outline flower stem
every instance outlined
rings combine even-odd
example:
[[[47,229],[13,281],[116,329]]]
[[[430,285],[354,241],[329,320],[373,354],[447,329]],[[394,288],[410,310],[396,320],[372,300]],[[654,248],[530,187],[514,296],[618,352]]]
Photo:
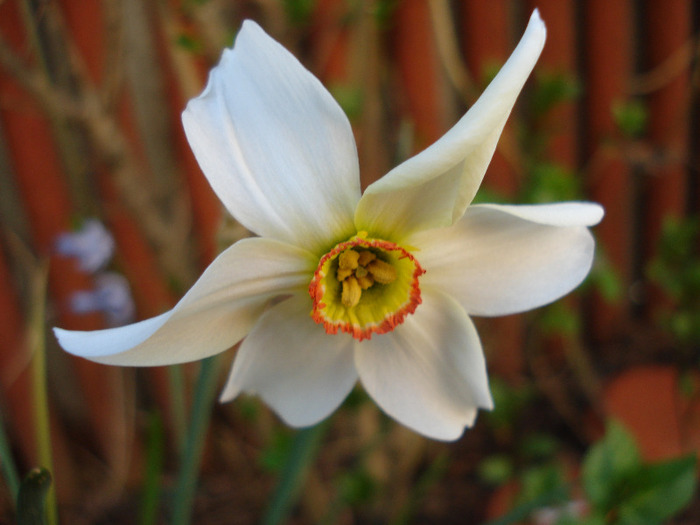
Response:
[[[156,412],[150,415],[147,432],[145,469],[139,513],[138,525],[152,525],[157,524],[158,508],[160,493],[160,479],[162,472],[164,453],[164,437],[163,426],[160,417]]]
[[[290,452],[287,458],[274,492],[268,504],[266,513],[262,521],[262,525],[276,525],[284,521],[296,500],[303,484],[304,479],[315,456],[328,424],[324,422],[315,426],[298,431],[294,438]]]
[[[29,326],[29,344],[32,357],[32,385],[34,401],[33,405],[38,448],[39,461],[42,467],[52,473],[52,453],[48,396],[46,380],[45,305],[48,276],[48,264],[45,263],[38,265],[32,279],[32,296]],[[46,504],[47,520],[49,525],[56,525],[58,521],[57,503],[54,489],[51,485],[46,496]]]
[[[174,429],[178,452],[182,454],[184,450],[186,434],[186,421],[187,417],[185,408],[186,406],[185,383],[182,365],[174,365],[167,368],[170,391],[170,409],[172,416],[172,424]]]
[[[2,419],[2,415],[0,413],[0,464],[4,478],[11,495],[13,501],[16,501],[20,485],[18,473],[7,437]]]
[[[190,521],[197,484],[198,472],[200,464],[216,389],[217,365],[217,355],[201,361],[190,417],[189,425],[185,441],[174,497],[172,525],[187,525]]]

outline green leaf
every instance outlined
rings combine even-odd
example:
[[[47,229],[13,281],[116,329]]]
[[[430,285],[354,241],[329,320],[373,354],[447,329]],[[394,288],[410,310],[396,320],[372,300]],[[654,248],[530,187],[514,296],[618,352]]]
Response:
[[[582,472],[582,481],[584,489],[589,499],[595,506],[604,511],[611,510],[624,494],[621,492],[625,481],[640,467],[641,462],[637,446],[632,437],[621,424],[615,421],[610,421],[607,426],[606,435],[601,441],[592,447],[584,460]]]
[[[337,83],[330,86],[329,90],[335,99],[351,121],[358,119],[361,116],[364,102],[362,90],[352,85]]]
[[[324,422],[313,427],[309,427],[295,432],[288,455],[280,473],[276,486],[267,504],[267,508],[261,521],[262,525],[277,525],[285,522],[303,487],[307,473],[316,456],[323,437],[329,424]]]
[[[540,116],[544,115],[550,111],[557,105],[577,98],[581,92],[581,88],[576,79],[572,76],[563,72],[558,71],[556,72],[547,72],[538,74],[536,80],[536,86],[532,98],[532,108],[536,115]]]
[[[530,468],[523,473],[521,480],[522,487],[521,492],[518,498],[520,502],[528,502],[537,501],[546,495],[560,494],[559,503],[564,503],[569,497],[565,481],[565,476],[560,465],[556,464],[545,464]]]
[[[513,465],[511,461],[506,455],[500,454],[493,455],[482,460],[478,467],[478,473],[480,478],[485,482],[492,485],[501,485],[508,481],[513,475]]]
[[[595,264],[590,273],[589,281],[602,296],[605,301],[609,303],[618,302],[623,296],[623,287],[621,278],[616,270],[603,250],[599,250],[596,256]]]
[[[692,455],[687,457],[650,465],[645,465],[638,469],[630,483],[630,496],[619,505],[619,525],[655,525],[660,524],[684,508],[690,501],[696,489],[696,457]]]
[[[309,23],[312,14],[315,6],[315,0],[284,0],[283,3],[288,19],[293,25],[300,26],[304,26]]]
[[[46,522],[46,497],[51,485],[52,478],[50,473],[47,469],[41,468],[36,468],[31,470],[21,483],[17,500],[17,525],[44,525]]]
[[[578,518],[575,525],[606,525],[607,521],[606,522],[605,516],[598,514],[594,513],[582,518]],[[562,525],[560,522],[555,525]]]
[[[563,166],[555,163],[547,162],[541,162],[532,166],[528,173],[527,184],[523,193],[523,199],[532,203],[544,203],[565,200],[580,200],[582,193],[580,179],[572,172]]]
[[[370,501],[377,491],[378,483],[365,468],[358,468],[342,476],[339,481],[339,489],[343,502],[351,506],[356,506]]]
[[[649,113],[647,108],[641,100],[630,100],[626,101],[613,103],[611,110],[615,122],[623,134],[631,139],[643,135],[646,130],[649,118]]]
[[[523,457],[529,460],[542,460],[554,457],[558,450],[560,450],[560,444],[554,436],[544,433],[533,433],[522,437],[520,451]]]

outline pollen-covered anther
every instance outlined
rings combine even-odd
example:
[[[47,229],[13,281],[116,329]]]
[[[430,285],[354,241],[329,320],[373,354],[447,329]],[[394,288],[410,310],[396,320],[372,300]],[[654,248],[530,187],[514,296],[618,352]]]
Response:
[[[381,260],[375,259],[366,266],[367,271],[370,273],[376,282],[384,284],[388,284],[396,280],[397,276],[396,269],[391,265]]]
[[[376,259],[377,257],[375,253],[368,250],[365,250],[359,253],[358,262],[359,265],[364,267],[372,261]]]
[[[337,245],[322,257],[308,289],[314,303],[312,317],[315,321],[324,325],[327,332],[333,334],[341,331],[352,334],[356,339],[363,340],[371,337],[373,333],[382,334],[390,331],[403,322],[406,316],[413,313],[421,300],[418,279],[424,272],[411,253],[397,244],[378,239],[371,239],[361,234]]]
[[[367,274],[368,275],[358,276],[356,277],[359,284],[362,290],[366,290],[370,288],[374,283],[375,282],[371,275]]]
[[[362,291],[371,288],[375,283],[388,284],[396,280],[397,275],[396,270],[392,265],[379,259],[374,252],[367,250],[361,250],[347,249],[339,254],[336,275],[337,280],[342,283],[341,302],[346,308],[352,308],[359,303]]]
[[[351,276],[346,279],[342,282],[342,286],[341,301],[344,306],[348,308],[352,308],[358,304],[361,297],[362,290],[358,281],[355,277]]]
[[[358,267],[360,255],[358,252],[351,249],[348,249],[340,254],[338,259],[339,261],[339,269],[345,270],[348,269],[352,270]]]

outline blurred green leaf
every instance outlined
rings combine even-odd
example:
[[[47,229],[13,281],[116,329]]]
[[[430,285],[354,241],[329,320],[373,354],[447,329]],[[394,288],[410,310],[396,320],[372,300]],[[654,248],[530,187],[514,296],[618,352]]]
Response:
[[[513,387],[497,377],[492,377],[490,383],[490,387],[494,403],[494,409],[486,415],[491,424],[498,428],[507,428],[513,425],[524,406],[532,400],[534,392],[530,385],[526,384],[517,387]]]
[[[666,292],[675,302],[672,308],[668,308],[658,319],[680,342],[693,344],[700,341],[700,258],[698,252],[700,237],[700,220],[695,216],[683,220],[673,217],[667,217],[663,224],[656,257],[646,266],[649,279]]]
[[[259,464],[266,470],[270,472],[277,472],[283,467],[291,451],[294,436],[287,428],[276,428],[273,432],[266,446],[262,451],[258,459]]]
[[[536,86],[533,92],[531,101],[533,110],[536,116],[542,116],[552,110],[557,105],[575,99],[580,95],[581,91],[580,85],[574,77],[569,74],[559,71],[553,72],[544,72],[537,75],[536,80]]]
[[[399,0],[380,0],[369,4],[373,9],[373,13],[377,24],[380,29],[386,29],[394,19],[394,14],[401,1]]]
[[[352,506],[364,503],[370,501],[375,494],[378,486],[377,482],[365,468],[360,467],[349,473],[344,474],[341,478],[339,483],[342,500],[347,504]]]
[[[574,337],[580,332],[581,324],[580,314],[574,310],[564,302],[558,301],[542,309],[537,318],[537,325],[543,336],[560,335]]]
[[[330,92],[346,114],[350,120],[358,118],[362,114],[363,101],[362,90],[355,86],[344,84],[335,84],[328,87]]]
[[[283,5],[288,19],[293,25],[300,26],[306,25],[309,21],[317,0],[283,0]]]
[[[692,456],[653,464],[645,464],[641,461],[637,447],[633,439],[620,423],[612,421],[608,425],[606,435],[599,443],[592,447],[584,461],[582,475],[583,485],[588,498],[594,508],[594,514],[608,517],[607,523],[618,525],[659,525],[685,507],[691,499],[696,487],[696,458]]]
[[[613,104],[611,109],[613,118],[620,131],[628,138],[636,138],[644,134],[646,130],[648,122],[648,109],[642,101],[634,99],[624,101],[619,101]]]
[[[193,36],[182,33],[176,37],[175,44],[179,47],[185,50],[193,53],[197,53],[201,52],[203,47],[201,41],[193,37]]]
[[[611,303],[615,302],[621,299],[623,291],[622,281],[617,271],[611,264],[603,250],[596,246],[597,252],[593,267],[587,280],[601,295],[604,300]]]
[[[554,436],[542,433],[534,433],[523,437],[521,444],[521,451],[523,456],[531,460],[541,460],[551,458],[560,448],[560,444]]]
[[[624,497],[627,482],[631,474],[642,465],[637,446],[632,437],[622,425],[615,421],[610,421],[607,426],[605,437],[591,448],[584,461],[582,472],[582,484],[589,499],[595,506],[604,510],[609,510],[613,508],[616,501]]]
[[[493,485],[502,485],[511,479],[514,473],[513,465],[510,459],[506,455],[499,454],[490,456],[481,461],[478,468],[479,477],[486,483]]]
[[[560,494],[559,498],[553,501],[563,503],[568,499],[568,492],[562,467],[558,464],[548,463],[548,464],[532,467],[525,472],[521,478],[522,489],[518,499],[522,503],[536,501],[547,495]]]
[[[482,185],[472,201],[472,204],[489,203],[498,203],[500,204],[509,203],[510,200],[502,193],[497,190],[487,187]]]
[[[328,426],[327,420],[315,426],[302,429],[295,432],[291,441],[289,452],[280,471],[276,486],[268,501],[264,516],[260,522],[264,525],[276,525],[285,522],[304,485],[307,473],[315,458]]]
[[[577,520],[572,522],[572,524],[579,525],[606,525],[608,522],[605,517],[605,516],[593,513],[593,514],[587,516],[583,518],[578,518]],[[555,524],[558,525],[565,525],[560,523]]]
[[[657,525],[662,523],[684,508],[690,501],[695,491],[696,485],[696,457],[692,456],[655,464],[642,466],[629,481],[629,488],[630,496],[620,504],[618,524],[623,525]]]
[[[529,203],[544,203],[571,200],[580,200],[582,195],[581,186],[581,178],[576,176],[569,170],[558,164],[547,162],[542,162],[534,165],[529,172],[526,186],[523,191],[522,199]]]

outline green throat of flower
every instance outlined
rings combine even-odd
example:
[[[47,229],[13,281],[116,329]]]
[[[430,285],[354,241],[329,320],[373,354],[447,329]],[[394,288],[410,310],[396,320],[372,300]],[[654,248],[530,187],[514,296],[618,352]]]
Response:
[[[403,322],[407,315],[412,314],[421,302],[419,278],[425,272],[413,255],[402,246],[385,240],[369,238],[365,231],[337,245],[320,259],[309,288],[309,292],[313,301],[312,319],[323,326],[328,334],[335,334],[341,331],[350,334],[358,340],[369,339],[374,334],[387,333]]]

